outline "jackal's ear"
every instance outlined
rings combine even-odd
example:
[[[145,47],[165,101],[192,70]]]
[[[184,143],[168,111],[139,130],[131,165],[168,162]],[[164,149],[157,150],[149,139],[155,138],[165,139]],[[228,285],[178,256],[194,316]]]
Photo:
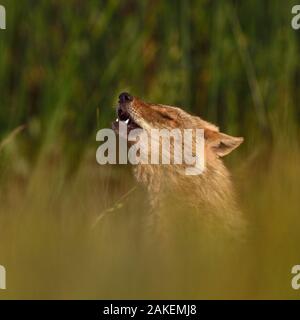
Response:
[[[209,129],[205,129],[204,134],[206,141],[208,145],[217,155],[217,156],[221,157],[225,156],[230,153],[240,145],[244,140],[244,138],[240,137],[235,137],[216,131],[211,130]]]

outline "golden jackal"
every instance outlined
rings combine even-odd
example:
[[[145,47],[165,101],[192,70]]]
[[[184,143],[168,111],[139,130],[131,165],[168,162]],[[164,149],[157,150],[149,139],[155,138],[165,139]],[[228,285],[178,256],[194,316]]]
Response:
[[[243,223],[242,215],[236,204],[235,194],[229,172],[224,165],[221,158],[228,154],[236,148],[243,142],[243,138],[231,136],[220,132],[216,126],[196,116],[191,115],[177,107],[147,103],[126,93],[122,93],[119,97],[119,104],[117,110],[118,119],[113,124],[114,131],[118,132],[120,121],[125,121],[129,132],[134,129],[140,128],[145,131],[152,129],[200,129],[204,129],[204,138],[205,170],[199,175],[185,175],[182,170],[182,166],[173,164],[169,165],[137,164],[134,169],[136,179],[147,187],[153,211],[157,213],[166,201],[172,199],[172,204],[177,207],[183,205],[187,208],[201,213],[201,216],[210,221],[219,221],[221,225],[230,228],[239,228]]]

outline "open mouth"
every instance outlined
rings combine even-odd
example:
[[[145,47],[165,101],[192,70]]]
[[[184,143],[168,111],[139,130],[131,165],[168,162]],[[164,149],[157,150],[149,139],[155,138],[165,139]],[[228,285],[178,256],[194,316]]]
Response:
[[[132,117],[128,111],[126,107],[126,105],[120,103],[120,104],[117,109],[117,117],[115,121],[113,123],[113,128],[115,131],[119,131],[119,125],[121,122],[127,126],[127,128],[128,132],[129,132],[134,129],[140,129],[141,127],[134,121]]]

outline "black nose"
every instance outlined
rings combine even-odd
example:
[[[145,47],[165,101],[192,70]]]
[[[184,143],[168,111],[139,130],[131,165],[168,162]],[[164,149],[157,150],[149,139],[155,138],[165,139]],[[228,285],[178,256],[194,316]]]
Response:
[[[130,102],[134,99],[133,98],[129,93],[125,92],[124,92],[120,94],[119,97],[119,102],[122,103]]]

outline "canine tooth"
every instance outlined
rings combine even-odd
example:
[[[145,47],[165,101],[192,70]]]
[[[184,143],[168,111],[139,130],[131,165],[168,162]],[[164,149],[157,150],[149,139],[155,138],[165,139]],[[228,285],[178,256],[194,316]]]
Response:
[[[120,119],[116,118],[116,122],[119,122],[119,120]]]
[[[129,118],[124,122],[127,124],[129,123]]]

